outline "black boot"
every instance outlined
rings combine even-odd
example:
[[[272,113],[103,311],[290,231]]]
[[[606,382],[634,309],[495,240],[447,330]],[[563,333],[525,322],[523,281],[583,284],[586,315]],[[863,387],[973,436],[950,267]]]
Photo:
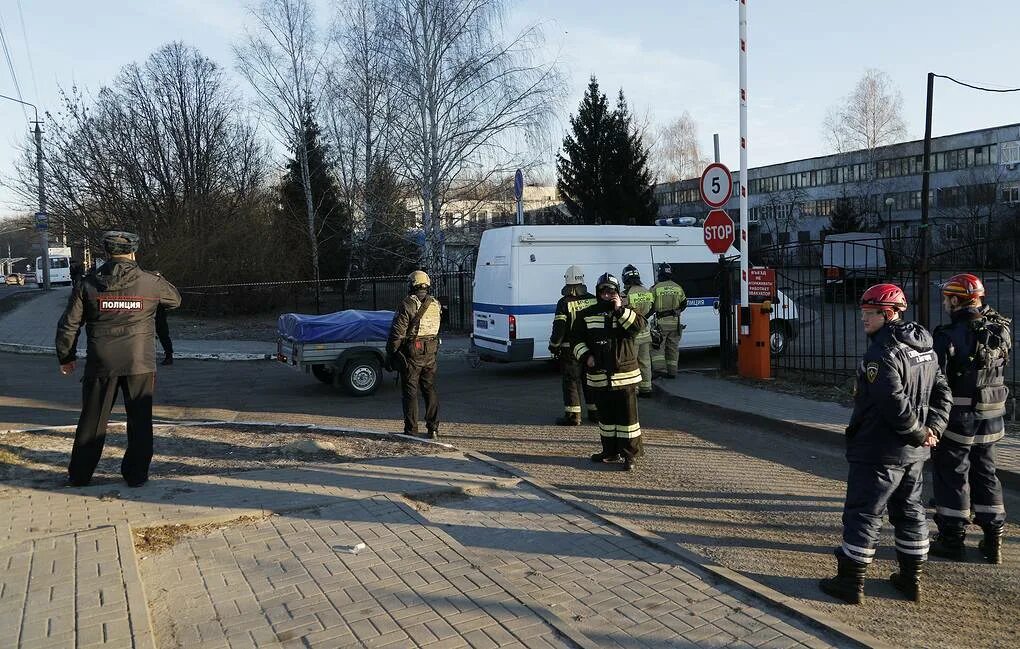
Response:
[[[170,354],[165,356],[161,364],[161,365],[166,366],[172,365],[174,361],[173,356],[174,355]]]
[[[579,413],[567,413],[556,419],[555,424],[561,426],[579,426],[581,423]]]
[[[963,529],[950,528],[945,530],[940,530],[933,538],[930,545],[929,553],[935,556],[956,561],[966,561],[966,549],[964,543],[965,533]]]
[[[598,424],[599,422],[598,411],[595,409],[588,409],[588,421],[593,424]]]
[[[830,578],[826,578],[819,581],[819,586],[822,591],[849,604],[860,604],[864,598],[864,592],[863,587],[868,565],[854,560],[844,555],[841,549],[837,548],[835,553],[837,560],[837,576]]]
[[[1002,564],[1002,556],[1001,549],[1004,526],[997,528],[984,528],[984,538],[979,542],[979,550],[987,562],[993,564]]]
[[[925,561],[918,556],[905,554],[897,552],[899,567],[899,572],[890,575],[890,580],[896,589],[905,595],[908,600],[920,603],[922,594],[920,584],[920,579]]]
[[[598,463],[613,462],[620,460],[620,455],[616,445],[616,437],[601,437],[602,445],[602,452],[591,455],[591,461]]]

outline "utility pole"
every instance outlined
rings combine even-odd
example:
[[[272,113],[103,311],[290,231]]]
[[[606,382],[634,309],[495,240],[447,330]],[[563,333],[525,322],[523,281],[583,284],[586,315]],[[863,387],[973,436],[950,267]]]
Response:
[[[49,253],[48,218],[46,214],[45,178],[43,164],[41,120],[39,120],[37,107],[33,104],[15,98],[0,94],[1,98],[32,107],[35,112],[34,128],[38,184],[39,211],[36,217],[37,228],[39,229],[39,241],[42,249],[41,258],[43,285],[44,290],[50,290],[50,272]],[[43,227],[39,227],[41,220]]]
[[[923,164],[921,202],[921,243],[921,273],[919,285],[917,289],[920,293],[919,299],[920,311],[917,320],[924,327],[929,327],[930,311],[930,292],[929,283],[930,279],[929,258],[930,237],[929,230],[929,205],[931,142],[934,73],[928,72],[927,79],[926,114],[923,153]]]

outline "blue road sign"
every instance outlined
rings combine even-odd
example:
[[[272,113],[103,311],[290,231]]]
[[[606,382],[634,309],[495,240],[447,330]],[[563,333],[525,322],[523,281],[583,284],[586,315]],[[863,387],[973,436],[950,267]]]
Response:
[[[36,212],[35,215],[35,229],[38,231],[43,231],[48,229],[48,214],[44,212]]]
[[[517,169],[515,174],[514,183],[514,193],[516,201],[521,201],[523,196],[524,182],[524,177],[521,169]]]

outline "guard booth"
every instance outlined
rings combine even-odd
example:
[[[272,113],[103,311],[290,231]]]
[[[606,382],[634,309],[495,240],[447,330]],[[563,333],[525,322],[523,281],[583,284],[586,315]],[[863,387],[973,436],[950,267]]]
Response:
[[[748,268],[748,307],[739,309],[738,363],[740,375],[749,378],[766,379],[771,378],[770,333],[770,323],[776,291],[775,270],[767,268]]]

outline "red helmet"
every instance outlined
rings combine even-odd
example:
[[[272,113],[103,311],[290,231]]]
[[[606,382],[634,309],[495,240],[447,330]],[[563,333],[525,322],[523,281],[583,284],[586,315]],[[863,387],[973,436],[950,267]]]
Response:
[[[879,307],[888,313],[899,312],[905,311],[907,307],[907,302],[906,297],[902,289],[894,284],[886,283],[875,285],[866,290],[862,295],[860,303],[860,307]]]
[[[946,296],[955,296],[966,302],[985,295],[985,289],[982,282],[977,276],[967,273],[962,273],[952,276],[942,287],[942,294]]]

